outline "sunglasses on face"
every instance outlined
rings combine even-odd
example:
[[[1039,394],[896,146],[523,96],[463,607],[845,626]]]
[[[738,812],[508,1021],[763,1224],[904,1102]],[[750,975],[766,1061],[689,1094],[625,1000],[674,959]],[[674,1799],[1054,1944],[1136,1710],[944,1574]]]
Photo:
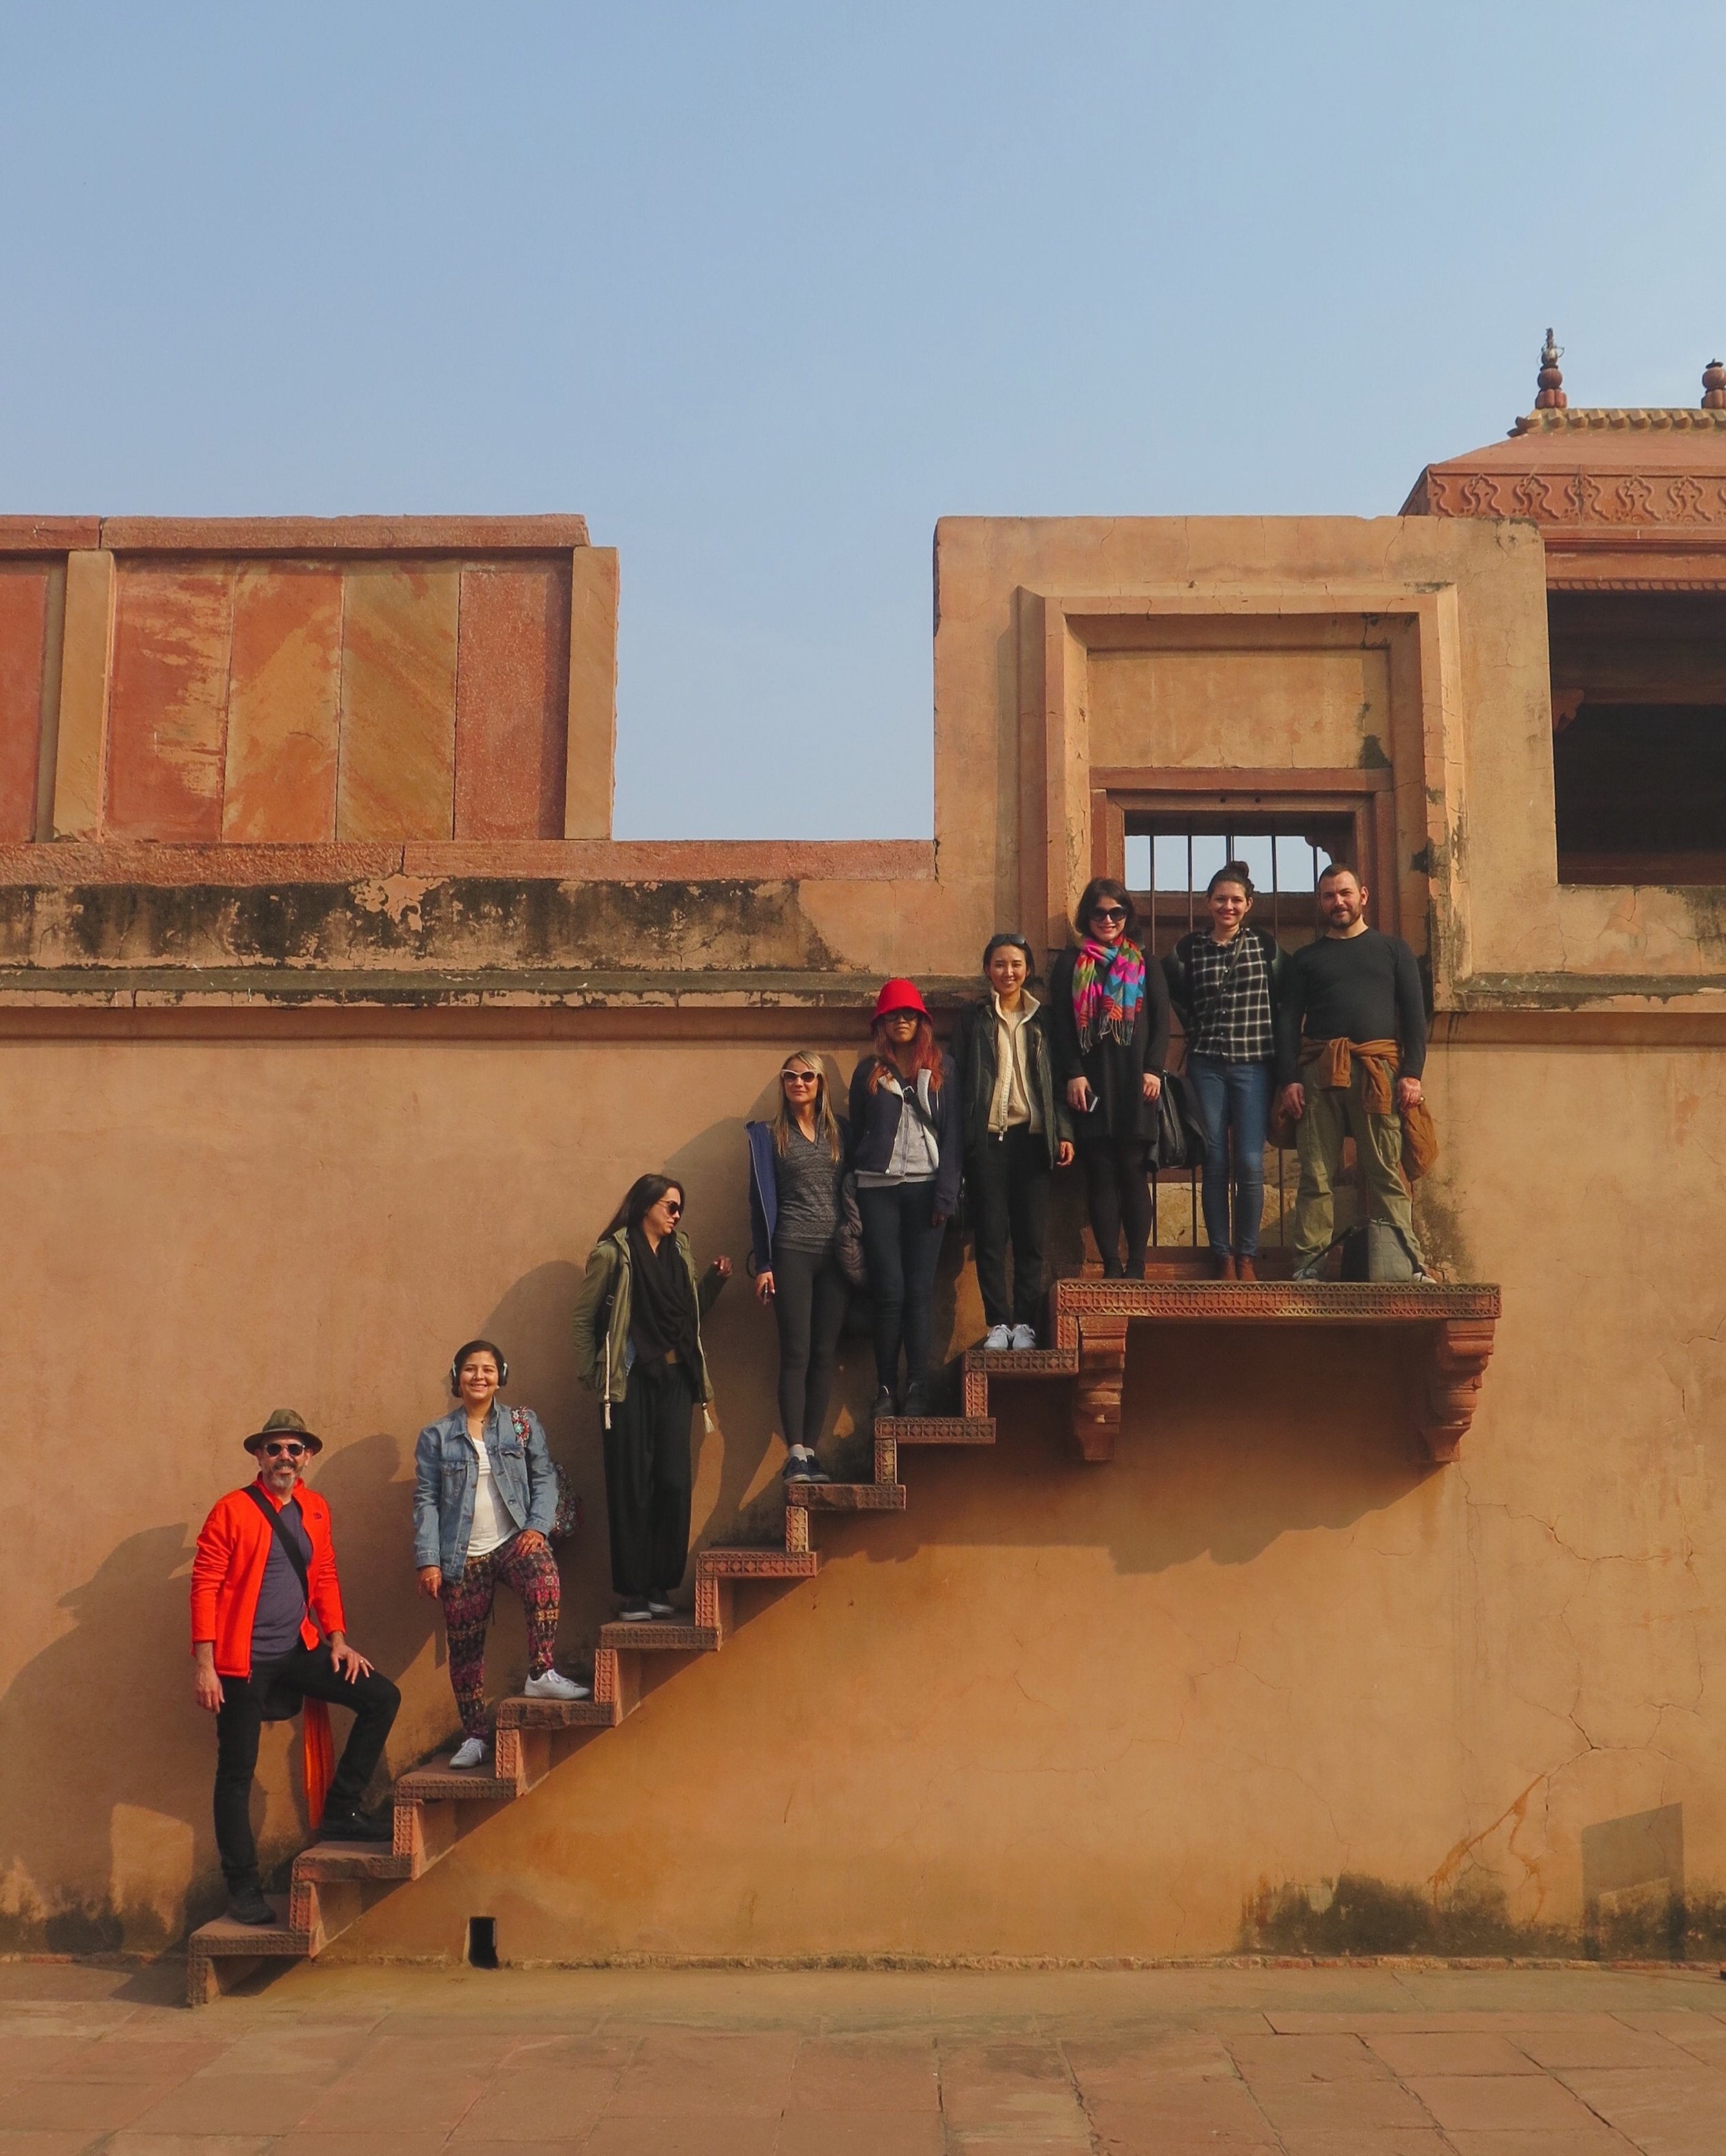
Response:
[[[1092,919],[1094,922],[1111,923],[1124,921],[1127,916],[1123,907],[1099,907],[1093,910]]]
[[[305,1447],[296,1440],[267,1441],[262,1448],[266,1455],[272,1457],[299,1458],[303,1453]]]
[[[804,1071],[789,1070],[782,1072],[782,1079],[786,1084],[814,1085],[819,1081],[815,1074]]]
[[[669,1216],[675,1219],[681,1216],[683,1208],[680,1202],[672,1200],[664,1201],[664,1209]]]

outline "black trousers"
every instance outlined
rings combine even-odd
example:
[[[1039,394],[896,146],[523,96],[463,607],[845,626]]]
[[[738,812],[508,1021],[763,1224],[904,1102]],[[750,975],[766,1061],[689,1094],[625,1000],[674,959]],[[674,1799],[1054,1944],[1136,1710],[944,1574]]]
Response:
[[[1152,1219],[1148,1181],[1149,1149],[1147,1141],[1135,1138],[1117,1140],[1104,1134],[1086,1137],[1081,1123],[1077,1150],[1086,1180],[1089,1219],[1106,1276],[1143,1278]],[[1119,1252],[1124,1229],[1127,1258],[1123,1267]]]
[[[972,1197],[975,1265],[988,1326],[1009,1323],[1038,1324],[1045,1289],[1044,1240],[1051,1172],[1046,1138],[1020,1125],[986,1141],[981,1150],[967,1154],[964,1176]],[[1005,1259],[1009,1236],[1013,1255],[1013,1290],[1009,1303]]]
[[[613,1585],[615,1591],[628,1599],[666,1599],[681,1584],[687,1561],[692,1486],[691,1422],[695,1403],[692,1381],[683,1364],[637,1360],[630,1369],[625,1400],[613,1406],[611,1427],[604,1432],[603,1446]]]
[[[773,1306],[779,1341],[778,1407],[785,1443],[814,1447],[819,1440],[834,1383],[838,1345],[848,1306],[848,1286],[830,1246],[824,1252],[775,1247],[773,1255]]]
[[[258,1861],[249,1811],[265,1697],[278,1679],[302,1692],[353,1710],[355,1718],[333,1776],[326,1803],[331,1810],[357,1806],[377,1766],[400,1705],[399,1689],[378,1671],[349,1682],[336,1671],[327,1644],[311,1650],[299,1644],[286,1656],[254,1663],[250,1678],[222,1677],[223,1703],[217,1716],[218,1761],[214,1789],[214,1830],[223,1876],[231,1887],[258,1880]]]
[[[932,1348],[933,1288],[945,1227],[932,1221],[934,1183],[931,1180],[859,1188],[858,1196],[865,1261],[871,1296],[878,1386],[891,1389],[897,1386],[899,1358],[902,1342],[907,1385],[927,1381]]]

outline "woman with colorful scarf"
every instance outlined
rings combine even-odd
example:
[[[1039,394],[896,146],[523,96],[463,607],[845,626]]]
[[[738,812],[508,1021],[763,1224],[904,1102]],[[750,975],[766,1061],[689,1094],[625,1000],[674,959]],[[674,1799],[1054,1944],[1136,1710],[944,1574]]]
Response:
[[[1050,975],[1050,1009],[1058,1070],[1065,1086],[1086,1181],[1090,1220],[1106,1277],[1143,1278],[1151,1224],[1148,1178],[1161,1078],[1171,1029],[1168,991],[1161,965],[1147,966],[1132,900],[1118,881],[1100,877],[1086,886],[1075,916],[1080,947],[1057,954]]]

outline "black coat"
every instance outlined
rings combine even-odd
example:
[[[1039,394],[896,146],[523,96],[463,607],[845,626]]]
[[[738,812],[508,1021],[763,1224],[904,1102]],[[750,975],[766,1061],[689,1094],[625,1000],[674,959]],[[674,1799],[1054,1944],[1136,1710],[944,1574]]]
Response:
[[[965,1148],[968,1153],[980,1151],[988,1142],[989,1113],[998,1079],[998,1026],[992,996],[987,996],[961,1009],[955,1023],[952,1050],[960,1074]],[[1051,1167],[1055,1165],[1059,1145],[1072,1141],[1073,1131],[1048,1029],[1049,1007],[1042,1004],[1030,1020],[1026,1050],[1027,1077],[1039,1106]]]
[[[1076,1136],[1081,1146],[1097,1138],[1154,1140],[1157,1133],[1158,1104],[1143,1097],[1142,1080],[1147,1071],[1161,1073],[1166,1062],[1170,1034],[1170,1011],[1167,984],[1161,964],[1147,952],[1144,992],[1130,1042],[1102,1040],[1081,1054],[1073,1004],[1073,978],[1077,952],[1068,948],[1056,956],[1050,968],[1049,1010],[1058,1078],[1063,1087],[1074,1078],[1085,1076],[1100,1104],[1089,1114],[1072,1113]]]
[[[855,1171],[881,1173],[891,1160],[902,1108],[901,1095],[883,1086],[871,1091],[868,1078],[879,1059],[871,1051],[865,1055],[854,1073],[850,1089],[850,1168]],[[950,1219],[958,1207],[962,1168],[963,1129],[958,1072],[952,1056],[943,1053],[941,1058],[942,1084],[932,1100],[936,1143],[939,1155],[932,1197],[932,1209]]]

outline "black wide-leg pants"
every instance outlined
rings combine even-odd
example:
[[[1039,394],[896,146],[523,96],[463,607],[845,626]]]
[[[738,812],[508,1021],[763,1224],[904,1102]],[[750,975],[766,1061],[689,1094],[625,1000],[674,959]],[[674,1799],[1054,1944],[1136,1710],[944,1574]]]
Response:
[[[692,1487],[691,1424],[696,1397],[689,1373],[681,1363],[637,1361],[630,1369],[625,1400],[614,1405],[603,1444],[613,1589],[627,1599],[667,1599],[681,1584],[687,1561]]]

